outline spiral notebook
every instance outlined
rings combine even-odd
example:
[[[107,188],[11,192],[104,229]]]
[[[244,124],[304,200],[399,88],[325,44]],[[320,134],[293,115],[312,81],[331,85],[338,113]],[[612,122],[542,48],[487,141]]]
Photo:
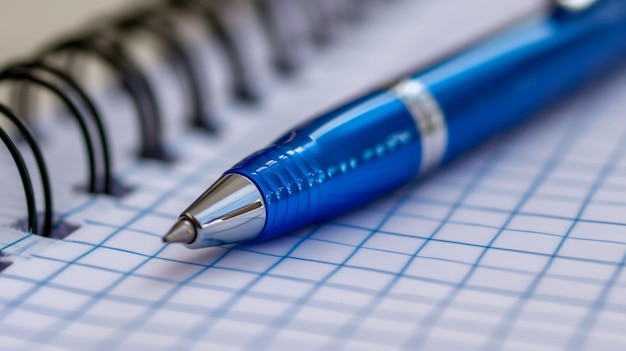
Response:
[[[185,206],[218,177],[223,169],[295,124],[541,8],[542,1],[381,1],[277,1],[170,2],[177,16],[165,18],[180,32],[162,30],[163,4],[109,18],[101,31],[86,31],[41,50],[46,55],[59,55],[41,66],[20,64],[10,69],[14,77],[34,77],[60,87],[87,120],[94,151],[95,175],[90,176],[85,141],[69,108],[19,82],[11,96],[16,114],[30,123],[48,169],[52,188],[51,238],[27,233],[45,234],[46,209],[39,167],[24,135],[0,117],[1,127],[16,148],[3,154],[2,179],[13,181],[0,202],[0,343],[2,349],[46,349],[293,350],[449,350],[621,350],[626,344],[626,217],[625,108],[626,70],[489,142],[452,165],[352,214],[265,243],[192,251],[179,246],[163,246],[159,240]],[[80,63],[86,55],[101,61],[84,100],[64,74],[81,75]],[[88,102],[92,101],[101,115],[112,161],[108,185],[99,135]],[[14,162],[21,153],[35,200],[27,214],[22,178]],[[116,45],[137,35],[157,46]],[[197,30],[209,21],[208,33]],[[23,100],[37,101],[37,110]]]

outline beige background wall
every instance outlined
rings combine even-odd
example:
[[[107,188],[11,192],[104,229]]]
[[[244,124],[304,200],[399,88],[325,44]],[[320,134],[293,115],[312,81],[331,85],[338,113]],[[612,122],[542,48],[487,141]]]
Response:
[[[0,65],[12,60],[31,53],[39,47],[62,34],[81,28],[91,21],[105,14],[117,11],[137,1],[125,0],[0,0]]]

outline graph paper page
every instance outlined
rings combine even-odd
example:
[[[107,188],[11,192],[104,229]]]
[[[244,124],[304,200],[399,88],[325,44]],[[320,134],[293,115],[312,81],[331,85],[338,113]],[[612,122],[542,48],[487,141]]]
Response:
[[[120,170],[120,178],[136,190],[125,198],[87,197],[67,210],[63,218],[82,227],[63,241],[53,242],[1,229],[0,248],[6,254],[21,254],[0,275],[0,343],[3,349],[34,349],[297,350],[621,350],[626,343],[626,216],[626,119],[622,118],[626,99],[626,71],[621,72],[517,128],[502,135],[441,170],[349,215],[263,243],[192,251],[176,245],[163,246],[159,239],[177,218],[178,214],[228,166],[303,118],[397,72],[372,69],[381,66],[404,70],[412,64],[411,55],[427,60],[423,48],[433,41],[426,33],[415,34],[416,48],[388,40],[390,31],[405,32],[407,24],[444,13],[457,2],[442,1],[431,8],[428,2],[404,2],[345,39],[335,53],[329,50],[295,80],[282,83],[260,108],[234,108],[218,139],[190,132],[172,143],[181,160],[172,165],[138,163]],[[487,11],[482,19],[460,13],[451,22],[473,29],[474,36],[495,23]],[[507,13],[503,2],[485,1],[496,14]],[[372,50],[372,44],[381,51],[396,51],[389,57],[362,55]],[[470,31],[460,29],[449,35],[461,43]],[[433,52],[455,43],[452,39]],[[523,7],[507,12],[513,17]]]

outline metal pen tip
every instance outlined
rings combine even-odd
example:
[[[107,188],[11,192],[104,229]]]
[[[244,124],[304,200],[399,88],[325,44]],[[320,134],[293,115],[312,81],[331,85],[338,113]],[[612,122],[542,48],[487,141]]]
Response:
[[[192,223],[188,220],[182,219],[173,226],[171,230],[161,239],[165,243],[184,243],[189,244],[195,241],[197,233],[196,234],[196,229]]]

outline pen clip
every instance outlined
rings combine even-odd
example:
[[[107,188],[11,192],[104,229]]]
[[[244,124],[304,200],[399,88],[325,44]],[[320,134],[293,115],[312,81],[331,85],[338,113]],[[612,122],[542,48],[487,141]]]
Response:
[[[563,10],[569,13],[577,13],[586,10],[596,4],[600,0],[551,0],[551,1],[555,8],[560,9],[558,10]]]

